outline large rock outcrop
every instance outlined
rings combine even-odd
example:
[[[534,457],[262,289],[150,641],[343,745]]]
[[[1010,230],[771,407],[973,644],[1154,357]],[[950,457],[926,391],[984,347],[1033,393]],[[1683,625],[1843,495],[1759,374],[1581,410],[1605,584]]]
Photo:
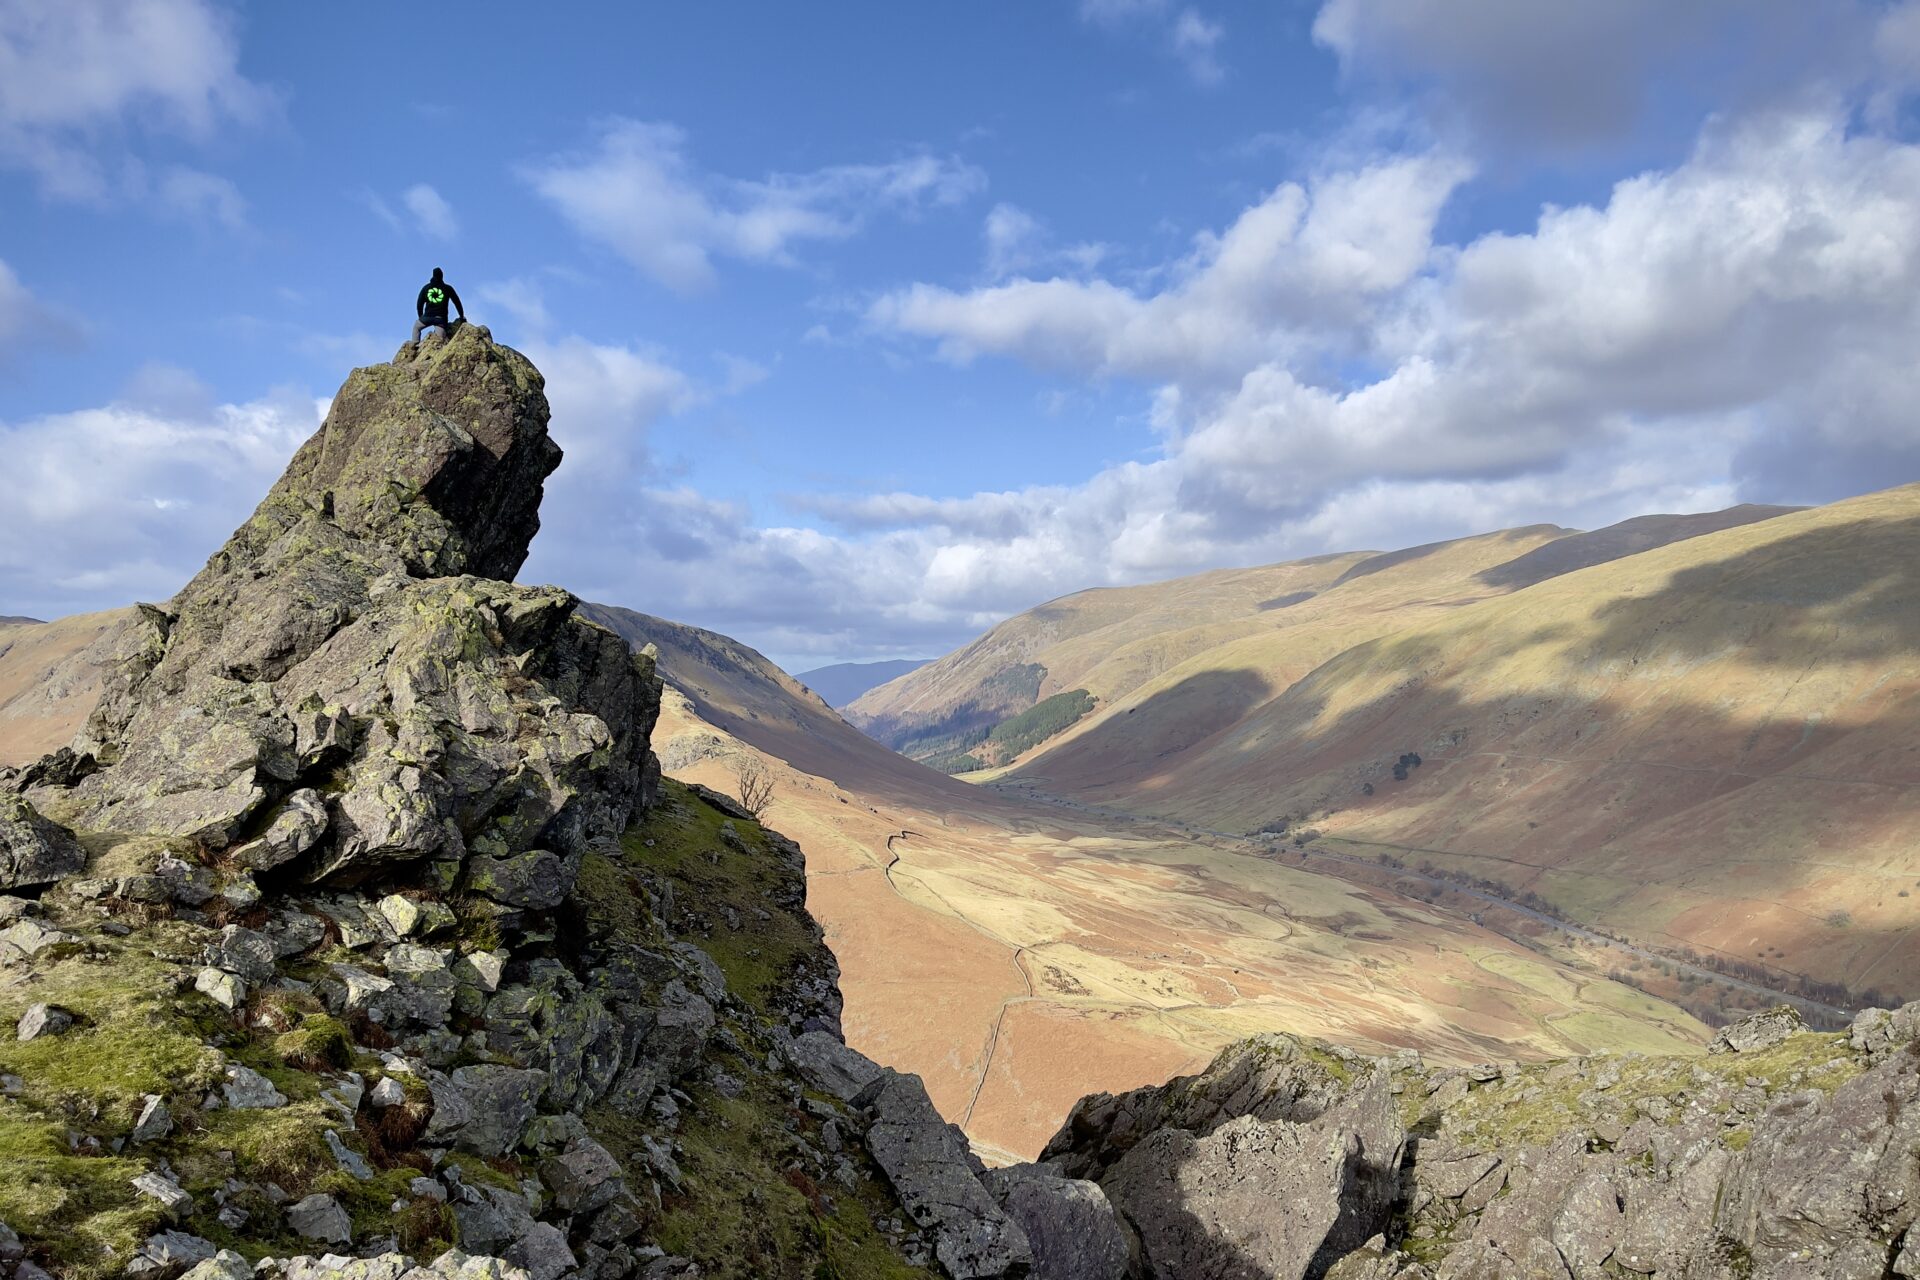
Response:
[[[576,600],[562,590],[510,585],[537,528],[543,481],[559,463],[539,371],[474,325],[387,364],[355,371],[334,399],[327,417],[253,515],[166,608],[146,608],[67,767],[29,777],[28,798],[72,827],[189,842],[214,857],[227,852],[258,871],[341,884],[424,867],[440,890],[474,892],[508,913],[557,905],[588,848],[615,839],[638,803],[659,687],[649,659],[634,657],[612,633],[576,617]]]
[[[1413,1054],[1378,1060],[1277,1035],[1230,1046],[1204,1074],[1122,1095],[1084,1098],[1042,1157],[1046,1166],[1098,1181],[1140,1243],[1139,1273],[1161,1279],[1266,1277],[1338,1280],[1586,1280],[1642,1276],[1662,1280],[1882,1280],[1920,1274],[1920,1004],[1894,1012],[1867,1010],[1844,1035],[1806,1032],[1788,1012],[1774,1011],[1727,1029],[1707,1058],[1591,1057],[1536,1064],[1429,1069]]]
[[[799,847],[754,823],[734,801],[663,782],[648,746],[661,688],[650,659],[583,617],[566,591],[510,584],[535,530],[542,483],[558,461],[538,372],[471,325],[350,377],[325,421],[253,516],[170,604],[140,607],[115,634],[102,698],[79,742],[0,778],[0,892],[0,970],[0,1121],[0,1280],[108,1277],[321,1280],[665,1280],[927,1274],[975,1224],[909,1210],[869,1150],[887,1150],[887,1126],[845,1098],[809,1096],[783,1048],[802,1035],[827,1059],[840,1051],[837,968],[806,908]],[[1020,1274],[987,1231],[976,1276]],[[1008,1226],[962,1161],[982,1216]],[[887,1122],[939,1124],[929,1104]]]

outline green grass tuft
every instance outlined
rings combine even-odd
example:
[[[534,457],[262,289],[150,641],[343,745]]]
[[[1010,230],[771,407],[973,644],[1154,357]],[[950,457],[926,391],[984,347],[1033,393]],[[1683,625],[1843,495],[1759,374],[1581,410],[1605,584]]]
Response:
[[[623,846],[630,865],[663,875],[673,884],[676,908],[706,925],[708,935],[692,938],[720,965],[732,993],[763,1014],[770,1013],[772,998],[794,966],[820,946],[810,922],[773,905],[794,875],[776,859],[757,823],[729,818],[676,782],[664,780],[661,801],[627,836]],[[732,847],[721,837],[722,824],[731,820],[744,848]],[[727,909],[734,911],[739,927],[729,924]]]

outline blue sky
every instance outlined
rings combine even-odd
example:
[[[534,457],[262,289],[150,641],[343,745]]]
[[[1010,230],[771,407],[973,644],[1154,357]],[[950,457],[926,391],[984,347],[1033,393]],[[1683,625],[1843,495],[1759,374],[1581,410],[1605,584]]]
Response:
[[[1007,614],[1076,588],[1547,521],[1583,528],[1648,511],[1832,499],[1916,478],[1920,179],[1908,102],[1920,67],[1920,7],[1910,3],[1696,0],[1677,16],[1654,0],[1296,0],[1043,0],[1017,5],[315,7],[191,0],[0,0],[0,612],[45,616],[170,595],[258,500],[350,366],[391,356],[428,269],[443,265],[476,319],[542,364],[567,453],[526,578],[732,633],[790,666],[942,652]]]

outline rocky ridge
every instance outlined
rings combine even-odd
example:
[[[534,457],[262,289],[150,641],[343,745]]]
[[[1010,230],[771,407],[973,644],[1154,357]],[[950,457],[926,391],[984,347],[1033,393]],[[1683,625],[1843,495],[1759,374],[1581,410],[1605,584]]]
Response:
[[[582,616],[566,591],[511,584],[537,526],[542,483],[559,462],[538,370],[474,325],[349,376],[325,419],[254,514],[179,595],[120,630],[101,701],[75,744],[0,778],[0,1012],[15,1029],[0,1041],[0,1276],[287,1277],[291,1280],[550,1280],[630,1276],[912,1276],[950,1256],[963,1274],[1015,1274],[1026,1262],[1017,1233],[966,1226],[1002,1266],[968,1273],[951,1218],[908,1203],[871,1151],[906,1144],[914,1172],[943,1177],[965,1144],[905,1083],[889,1095],[884,1126],[854,1103],[805,1087],[791,1063],[797,1038],[840,1046],[837,969],[805,907],[801,852],[723,797],[663,783],[647,744],[662,690],[651,660]]]
[[[1049,1167],[1099,1183],[1140,1244],[1136,1275],[1174,1278],[1278,1277],[1284,1280],[1583,1280],[1639,1276],[1696,1280],[1879,1280],[1920,1274],[1920,1004],[1861,1013],[1844,1034],[1806,1032],[1788,1007],[1725,1028],[1705,1058],[1605,1055],[1539,1064],[1430,1069],[1413,1052],[1378,1060],[1276,1034],[1228,1048],[1204,1074],[1121,1095],[1085,1098],[1041,1158]]]

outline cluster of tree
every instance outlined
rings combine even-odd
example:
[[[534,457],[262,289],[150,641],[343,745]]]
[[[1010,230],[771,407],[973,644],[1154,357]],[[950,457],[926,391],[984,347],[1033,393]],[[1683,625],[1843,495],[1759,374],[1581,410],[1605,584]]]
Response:
[[[920,738],[903,746],[902,751],[929,766],[947,773],[960,773],[1009,762],[1072,725],[1094,708],[1095,700],[1086,689],[1077,689],[1045,698],[1026,710],[993,725]]]
[[[996,725],[987,735],[987,739],[998,747],[1003,759],[1011,759],[1071,726],[1093,709],[1094,699],[1086,689],[1077,689],[1054,695],[1039,702],[1027,710]]]

